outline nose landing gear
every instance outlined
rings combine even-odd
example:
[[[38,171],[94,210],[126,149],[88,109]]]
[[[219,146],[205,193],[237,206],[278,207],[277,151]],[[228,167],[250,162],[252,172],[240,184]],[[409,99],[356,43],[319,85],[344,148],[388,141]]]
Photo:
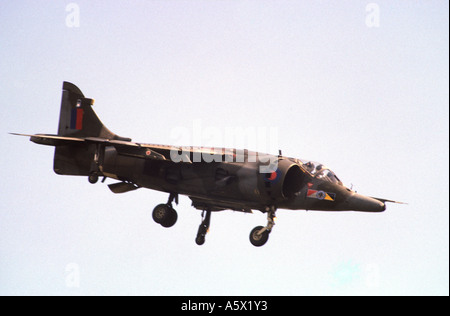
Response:
[[[274,222],[275,216],[276,208],[273,206],[266,208],[267,214],[267,219],[268,221],[266,226],[265,227],[261,226],[258,226],[254,228],[251,232],[249,237],[250,241],[254,246],[258,247],[262,246],[268,241],[269,235],[272,229],[275,224],[275,220]]]

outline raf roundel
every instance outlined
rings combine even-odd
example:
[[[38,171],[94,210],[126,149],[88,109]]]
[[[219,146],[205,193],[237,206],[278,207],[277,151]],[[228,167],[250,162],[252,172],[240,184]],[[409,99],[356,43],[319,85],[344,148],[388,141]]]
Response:
[[[279,181],[281,175],[281,171],[282,170],[278,169],[277,170],[270,173],[265,174],[265,181],[275,183]]]
[[[276,179],[277,178],[277,174],[274,170],[274,172],[272,172],[268,178],[268,180],[272,181]]]

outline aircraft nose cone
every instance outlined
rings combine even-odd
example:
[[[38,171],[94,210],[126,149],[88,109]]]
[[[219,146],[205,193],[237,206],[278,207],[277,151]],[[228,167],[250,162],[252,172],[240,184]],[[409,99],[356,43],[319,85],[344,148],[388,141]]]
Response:
[[[386,208],[385,203],[382,202],[373,198],[358,194],[357,193],[355,194],[349,198],[348,202],[351,209],[358,211],[371,212],[381,212],[385,211]]]

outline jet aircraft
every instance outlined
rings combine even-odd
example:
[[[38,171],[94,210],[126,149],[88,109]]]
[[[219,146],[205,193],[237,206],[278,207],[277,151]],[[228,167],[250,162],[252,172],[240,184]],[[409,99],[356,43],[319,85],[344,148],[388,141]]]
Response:
[[[78,87],[68,82],[63,82],[59,122],[57,134],[10,134],[30,137],[31,142],[55,147],[53,169],[57,175],[88,176],[88,181],[93,184],[98,183],[99,177],[115,179],[119,182],[107,185],[113,193],[122,193],[144,188],[167,192],[168,202],[157,205],[153,210],[152,216],[154,221],[164,227],[171,227],[176,223],[178,216],[172,204],[178,204],[179,195],[187,195],[192,201],[192,206],[202,211],[202,220],[195,240],[198,245],[204,244],[209,227],[212,212],[230,210],[250,213],[257,210],[267,214],[267,225],[255,227],[250,234],[250,242],[258,247],[266,243],[275,224],[276,209],[337,211],[383,212],[386,208],[386,202],[402,203],[386,199],[364,196],[346,187],[332,170],[320,163],[307,160],[286,157],[281,154],[275,155],[236,149],[216,149],[197,147],[181,147],[133,142],[130,138],[118,136],[105,127],[92,108],[95,100],[85,97]]]

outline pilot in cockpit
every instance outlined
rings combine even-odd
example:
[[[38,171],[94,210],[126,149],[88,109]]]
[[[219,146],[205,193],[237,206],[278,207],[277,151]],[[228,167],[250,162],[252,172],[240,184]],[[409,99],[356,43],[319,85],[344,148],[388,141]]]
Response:
[[[317,174],[322,170],[324,166],[321,164],[320,164],[316,167],[316,171],[313,173]]]
[[[305,170],[312,174],[314,173],[315,168],[314,164],[310,161],[311,162],[308,162],[304,164],[303,163],[303,167],[305,168]]]

